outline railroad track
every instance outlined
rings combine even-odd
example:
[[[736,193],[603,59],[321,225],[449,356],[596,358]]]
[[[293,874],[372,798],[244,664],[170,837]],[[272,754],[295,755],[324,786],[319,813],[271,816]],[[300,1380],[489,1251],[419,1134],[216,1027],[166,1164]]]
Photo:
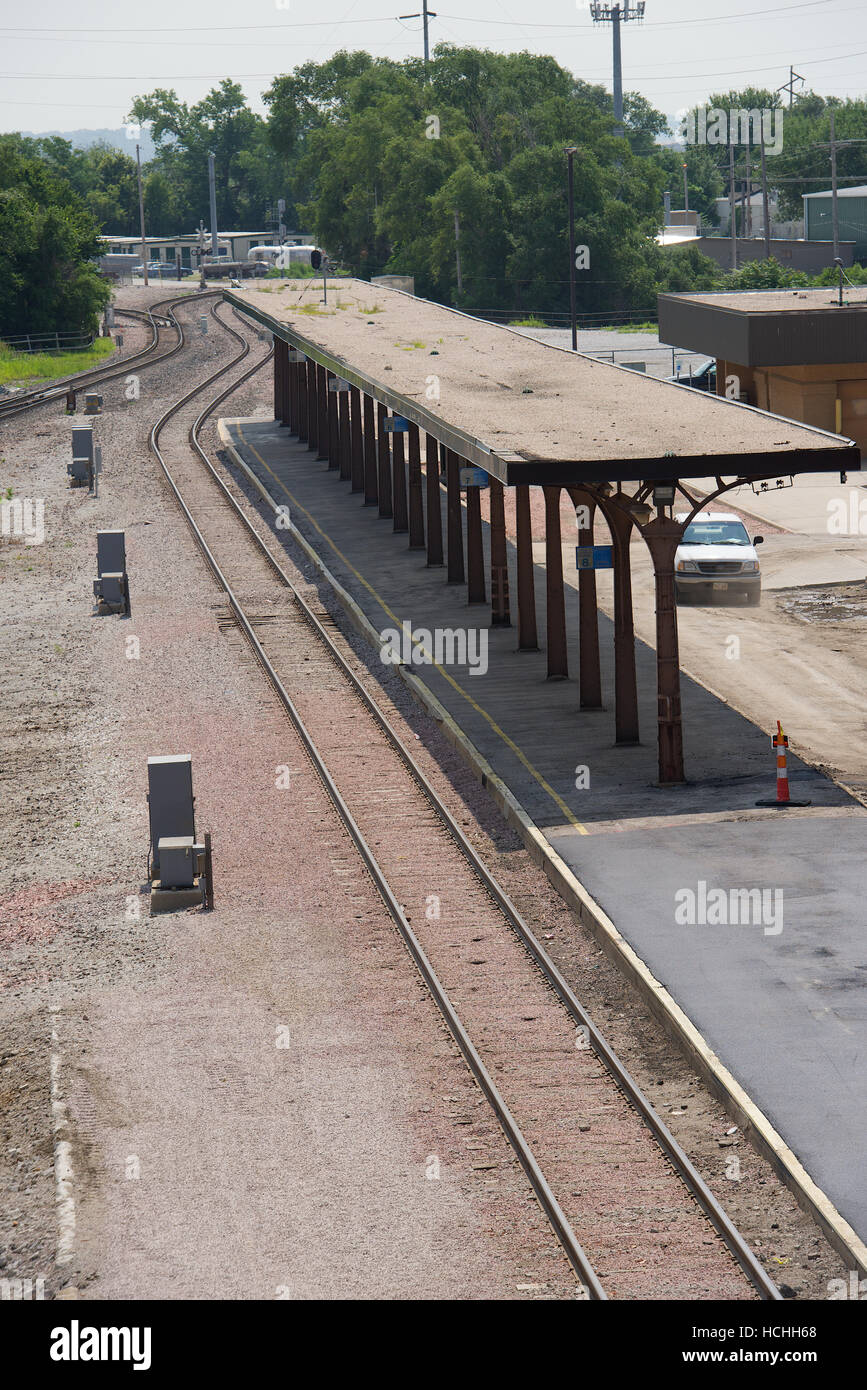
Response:
[[[207,291],[199,294],[188,294],[159,302],[145,310],[116,310],[119,314],[147,323],[152,329],[151,342],[141,349],[124,357],[119,365],[93,368],[60,379],[43,388],[38,388],[6,398],[0,398],[0,422],[13,418],[43,404],[62,398],[70,387],[78,391],[124,376],[134,367],[149,367],[172,357],[181,351],[184,345],[183,329],[173,313],[177,306],[213,298],[220,291]],[[162,328],[173,328],[177,335],[175,343],[165,352],[156,353]]]
[[[251,350],[243,335],[220,318],[215,305],[213,316],[242,347],[232,361],[181,397],[152,427],[150,443],[193,536],[365,865],[458,1047],[492,1108],[588,1297],[720,1297],[780,1299],[779,1291],[676,1141],[592,1021],[526,922],[487,868],[418,763],[344,657],[328,614],[314,612],[219,474],[198,439],[202,426],[216,408],[270,359],[270,351],[229,383],[191,420],[190,407],[201,392],[238,366]],[[430,921],[425,906],[435,898],[438,912]]]

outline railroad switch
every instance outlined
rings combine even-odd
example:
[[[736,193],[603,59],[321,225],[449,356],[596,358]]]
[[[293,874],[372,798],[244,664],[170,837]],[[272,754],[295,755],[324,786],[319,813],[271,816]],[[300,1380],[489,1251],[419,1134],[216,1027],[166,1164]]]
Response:
[[[66,393],[65,404],[65,410],[67,415],[74,415],[76,412],[76,393],[73,388],[69,388]]]
[[[210,834],[206,833],[200,843],[196,840],[192,783],[191,755],[168,755],[148,758],[148,795],[150,842],[148,875],[151,885],[151,914],[185,908],[199,904],[206,910],[213,908],[213,878]]]
[[[93,592],[97,602],[98,615],[121,614],[129,617],[131,612],[125,553],[125,533],[121,531],[97,531],[97,561],[98,577],[93,583]]]

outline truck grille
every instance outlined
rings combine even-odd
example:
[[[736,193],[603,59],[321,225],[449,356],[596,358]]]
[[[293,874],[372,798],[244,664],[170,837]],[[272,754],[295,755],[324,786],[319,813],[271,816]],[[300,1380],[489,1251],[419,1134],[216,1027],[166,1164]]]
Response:
[[[699,572],[709,575],[716,575],[740,573],[742,569],[742,562],[738,561],[698,561],[698,568]]]

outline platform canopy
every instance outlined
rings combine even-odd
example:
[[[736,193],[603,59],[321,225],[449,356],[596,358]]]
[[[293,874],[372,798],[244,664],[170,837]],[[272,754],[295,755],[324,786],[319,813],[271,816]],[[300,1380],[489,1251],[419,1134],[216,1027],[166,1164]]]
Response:
[[[435,436],[445,446],[508,485],[525,484],[575,486],[583,482],[630,482],[722,476],[766,478],[805,472],[839,472],[860,468],[860,452],[851,440],[719,398],[539,342],[520,333],[401,292],[355,280],[329,280],[325,305],[322,280],[270,280],[226,293],[226,299],[306,355]]]

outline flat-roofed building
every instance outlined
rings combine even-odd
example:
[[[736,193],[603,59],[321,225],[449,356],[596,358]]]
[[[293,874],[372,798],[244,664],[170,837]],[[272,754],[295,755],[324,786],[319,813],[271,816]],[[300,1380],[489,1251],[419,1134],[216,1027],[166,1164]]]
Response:
[[[717,393],[725,395],[727,380],[743,401],[775,414],[851,438],[867,453],[867,288],[846,288],[840,304],[838,291],[832,288],[697,294],[663,294],[659,296],[659,341],[703,353],[717,359]]]
[[[859,261],[867,256],[867,183],[856,186],[839,188],[837,192],[838,210],[838,235],[841,240],[854,242],[854,255]],[[806,239],[833,241],[833,198],[832,189],[803,195],[805,227]]]

